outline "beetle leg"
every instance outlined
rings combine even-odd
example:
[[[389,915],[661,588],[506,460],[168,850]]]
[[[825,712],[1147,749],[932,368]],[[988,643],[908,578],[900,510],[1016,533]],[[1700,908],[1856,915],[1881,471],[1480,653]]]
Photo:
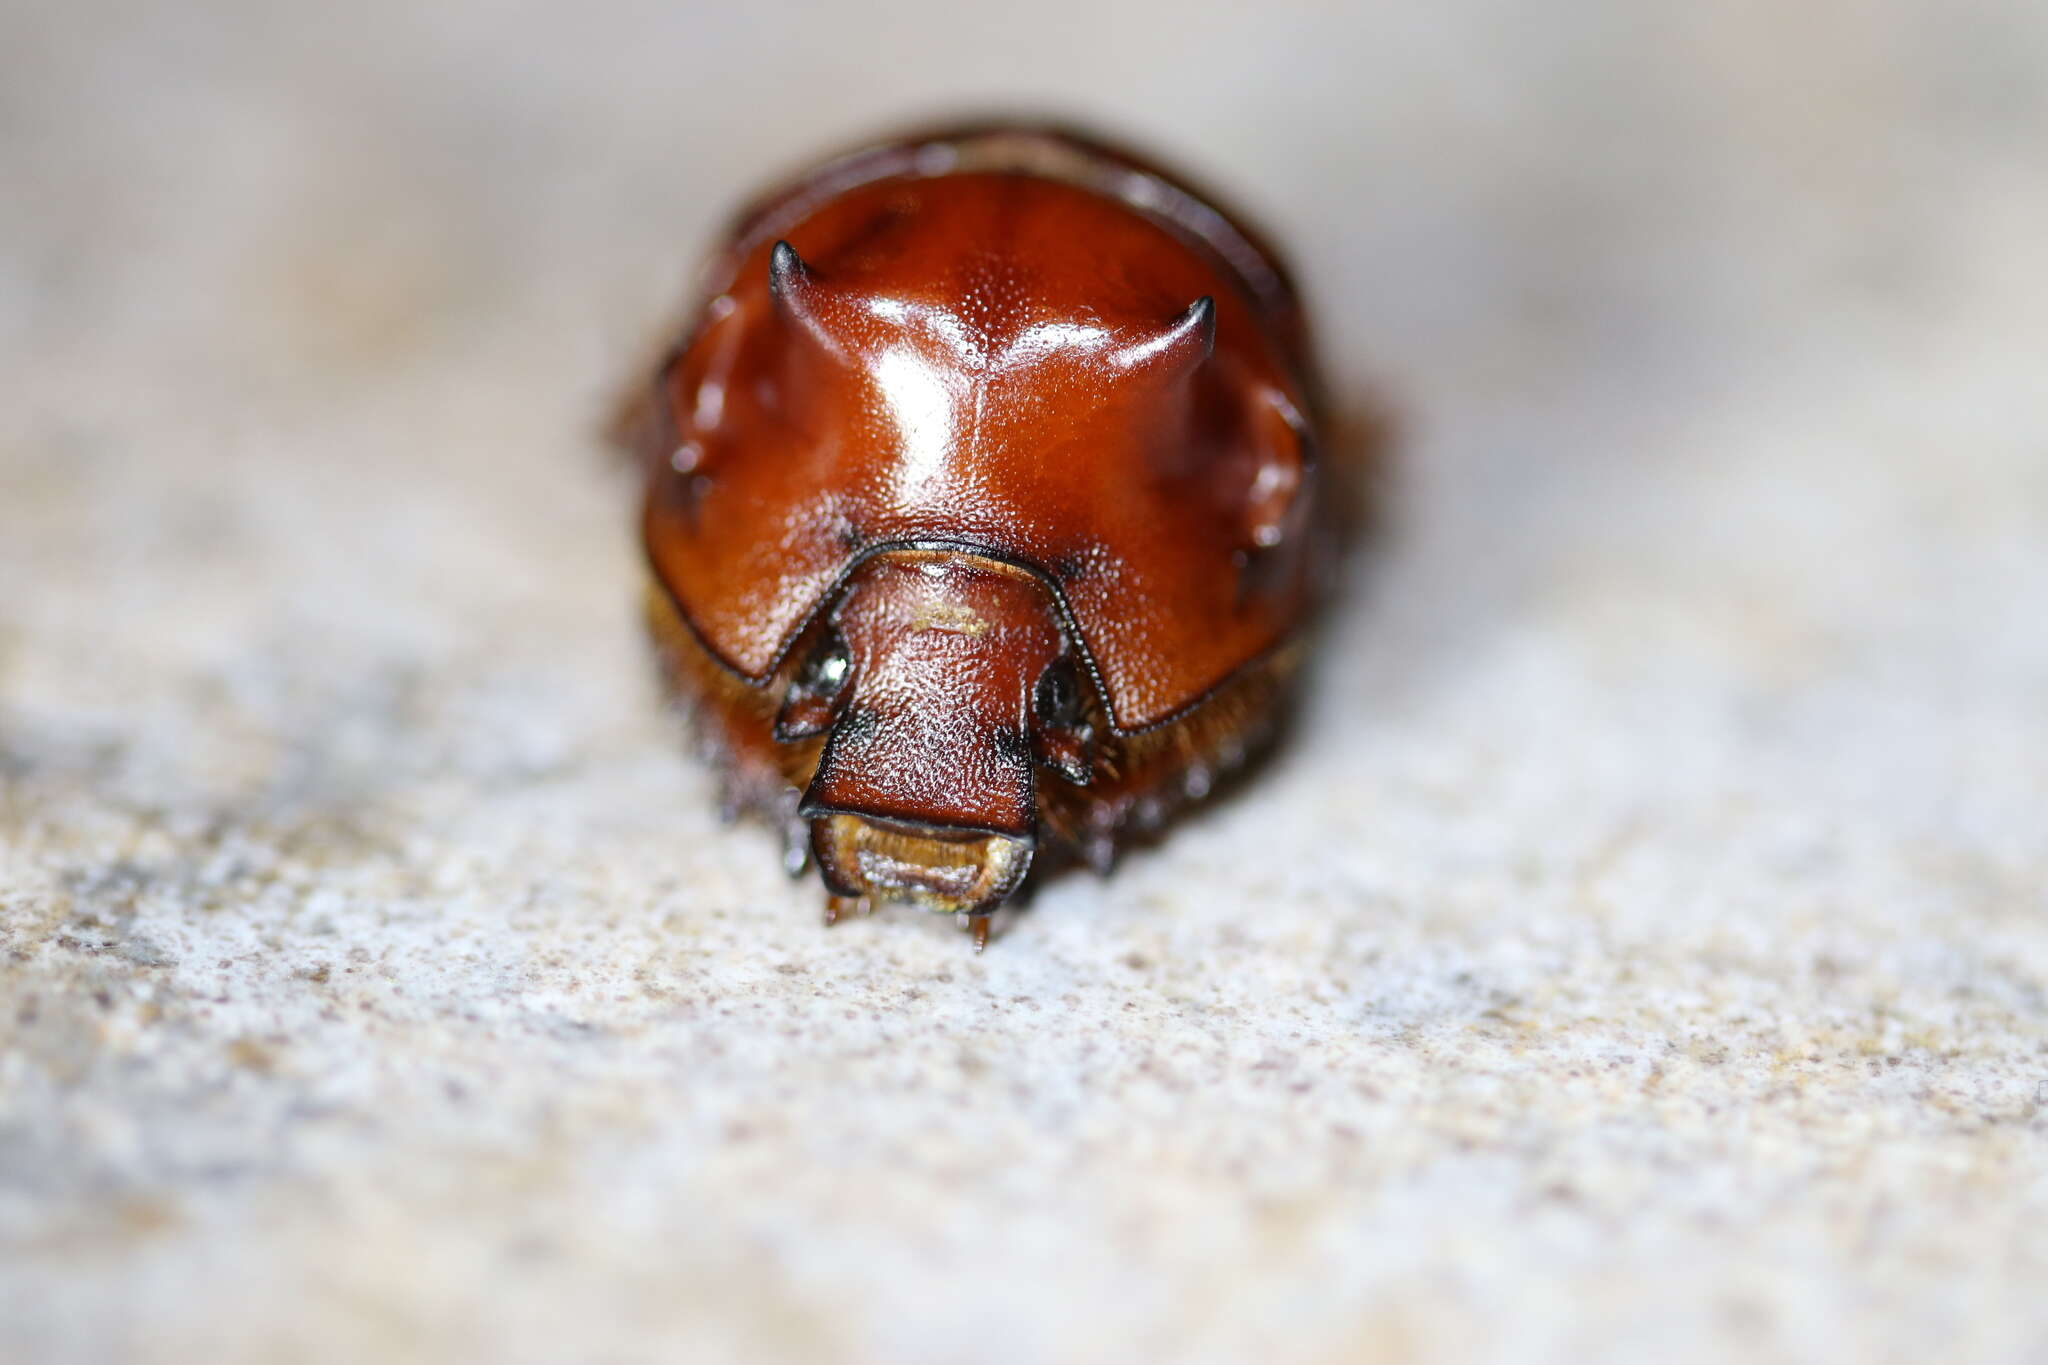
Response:
[[[777,796],[776,806],[784,838],[784,848],[782,862],[785,872],[793,879],[802,877],[810,868],[812,860],[811,835],[810,824],[799,815],[800,793],[795,787],[785,786]]]
[[[859,896],[842,896],[828,893],[823,919],[826,928],[835,925],[841,918],[851,915],[865,916],[873,913],[873,903],[871,897]]]
[[[812,858],[810,830],[807,822],[792,818],[785,826],[785,845],[783,857],[783,869],[791,879],[801,878],[809,870]]]
[[[968,916],[964,927],[973,935],[973,949],[976,954],[983,952],[988,941],[990,930],[991,917],[987,915]]]

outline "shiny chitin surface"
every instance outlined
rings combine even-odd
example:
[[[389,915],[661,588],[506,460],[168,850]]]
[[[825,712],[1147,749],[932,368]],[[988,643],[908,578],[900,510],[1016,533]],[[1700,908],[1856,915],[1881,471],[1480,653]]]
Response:
[[[1106,867],[1122,837],[1153,827],[1259,744],[1299,654],[1295,642],[1327,565],[1330,539],[1312,432],[1313,389],[1294,292],[1266,249],[1213,205],[1119,151],[1052,132],[985,128],[889,144],[835,160],[751,210],[710,269],[708,300],[626,428],[649,471],[643,530],[656,586],[649,610],[672,678],[727,772],[733,802],[787,821],[796,860],[814,854],[836,912],[890,898],[981,917],[1017,889],[1037,852],[1064,848]]]

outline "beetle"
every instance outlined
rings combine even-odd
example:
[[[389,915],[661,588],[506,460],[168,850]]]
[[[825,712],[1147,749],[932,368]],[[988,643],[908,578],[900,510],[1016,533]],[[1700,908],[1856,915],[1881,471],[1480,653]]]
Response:
[[[1307,624],[1329,578],[1336,530],[1317,440],[1317,387],[1298,293],[1272,250],[1234,214],[1133,153],[1061,128],[980,126],[890,140],[830,159],[747,209],[706,266],[703,299],[680,341],[625,404],[615,432],[643,466],[648,625],[666,676],[724,779],[727,813],[755,812],[783,827],[793,876],[815,865],[826,888],[826,923],[892,899],[957,916],[982,948],[993,912],[1018,893],[1034,863],[1075,856],[1099,871],[1266,746],[1301,666]]]

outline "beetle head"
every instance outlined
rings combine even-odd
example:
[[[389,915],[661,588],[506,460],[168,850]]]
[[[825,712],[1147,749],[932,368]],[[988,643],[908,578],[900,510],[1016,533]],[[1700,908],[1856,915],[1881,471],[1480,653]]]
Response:
[[[897,551],[872,558],[851,580],[790,687],[777,722],[777,737],[788,742],[823,733],[826,739],[801,807],[823,878],[834,895],[910,900],[941,911],[982,912],[1013,891],[1028,868],[1037,835],[1035,788],[1041,766],[1070,781],[1087,781],[1093,736],[1082,716],[1081,680],[1047,590],[1031,573],[996,561],[952,551]]]

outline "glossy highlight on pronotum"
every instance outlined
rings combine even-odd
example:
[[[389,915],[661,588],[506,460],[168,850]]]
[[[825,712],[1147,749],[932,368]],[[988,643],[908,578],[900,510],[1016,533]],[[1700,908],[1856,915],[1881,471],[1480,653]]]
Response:
[[[1301,661],[1305,625],[1329,575],[1335,531],[1317,439],[1317,392],[1299,299],[1275,256],[1240,220],[1162,171],[1106,144],[1050,129],[987,127],[892,141],[833,159],[749,209],[707,267],[704,298],[680,342],[625,405],[617,431],[644,466],[649,621],[669,680],[724,778],[729,810],[763,815],[787,832],[791,872],[818,868],[830,921],[892,899],[959,916],[983,943],[992,912],[1016,895],[1034,868],[1072,857],[1106,873],[1123,845],[1152,832],[1256,753],[1268,738]]]

